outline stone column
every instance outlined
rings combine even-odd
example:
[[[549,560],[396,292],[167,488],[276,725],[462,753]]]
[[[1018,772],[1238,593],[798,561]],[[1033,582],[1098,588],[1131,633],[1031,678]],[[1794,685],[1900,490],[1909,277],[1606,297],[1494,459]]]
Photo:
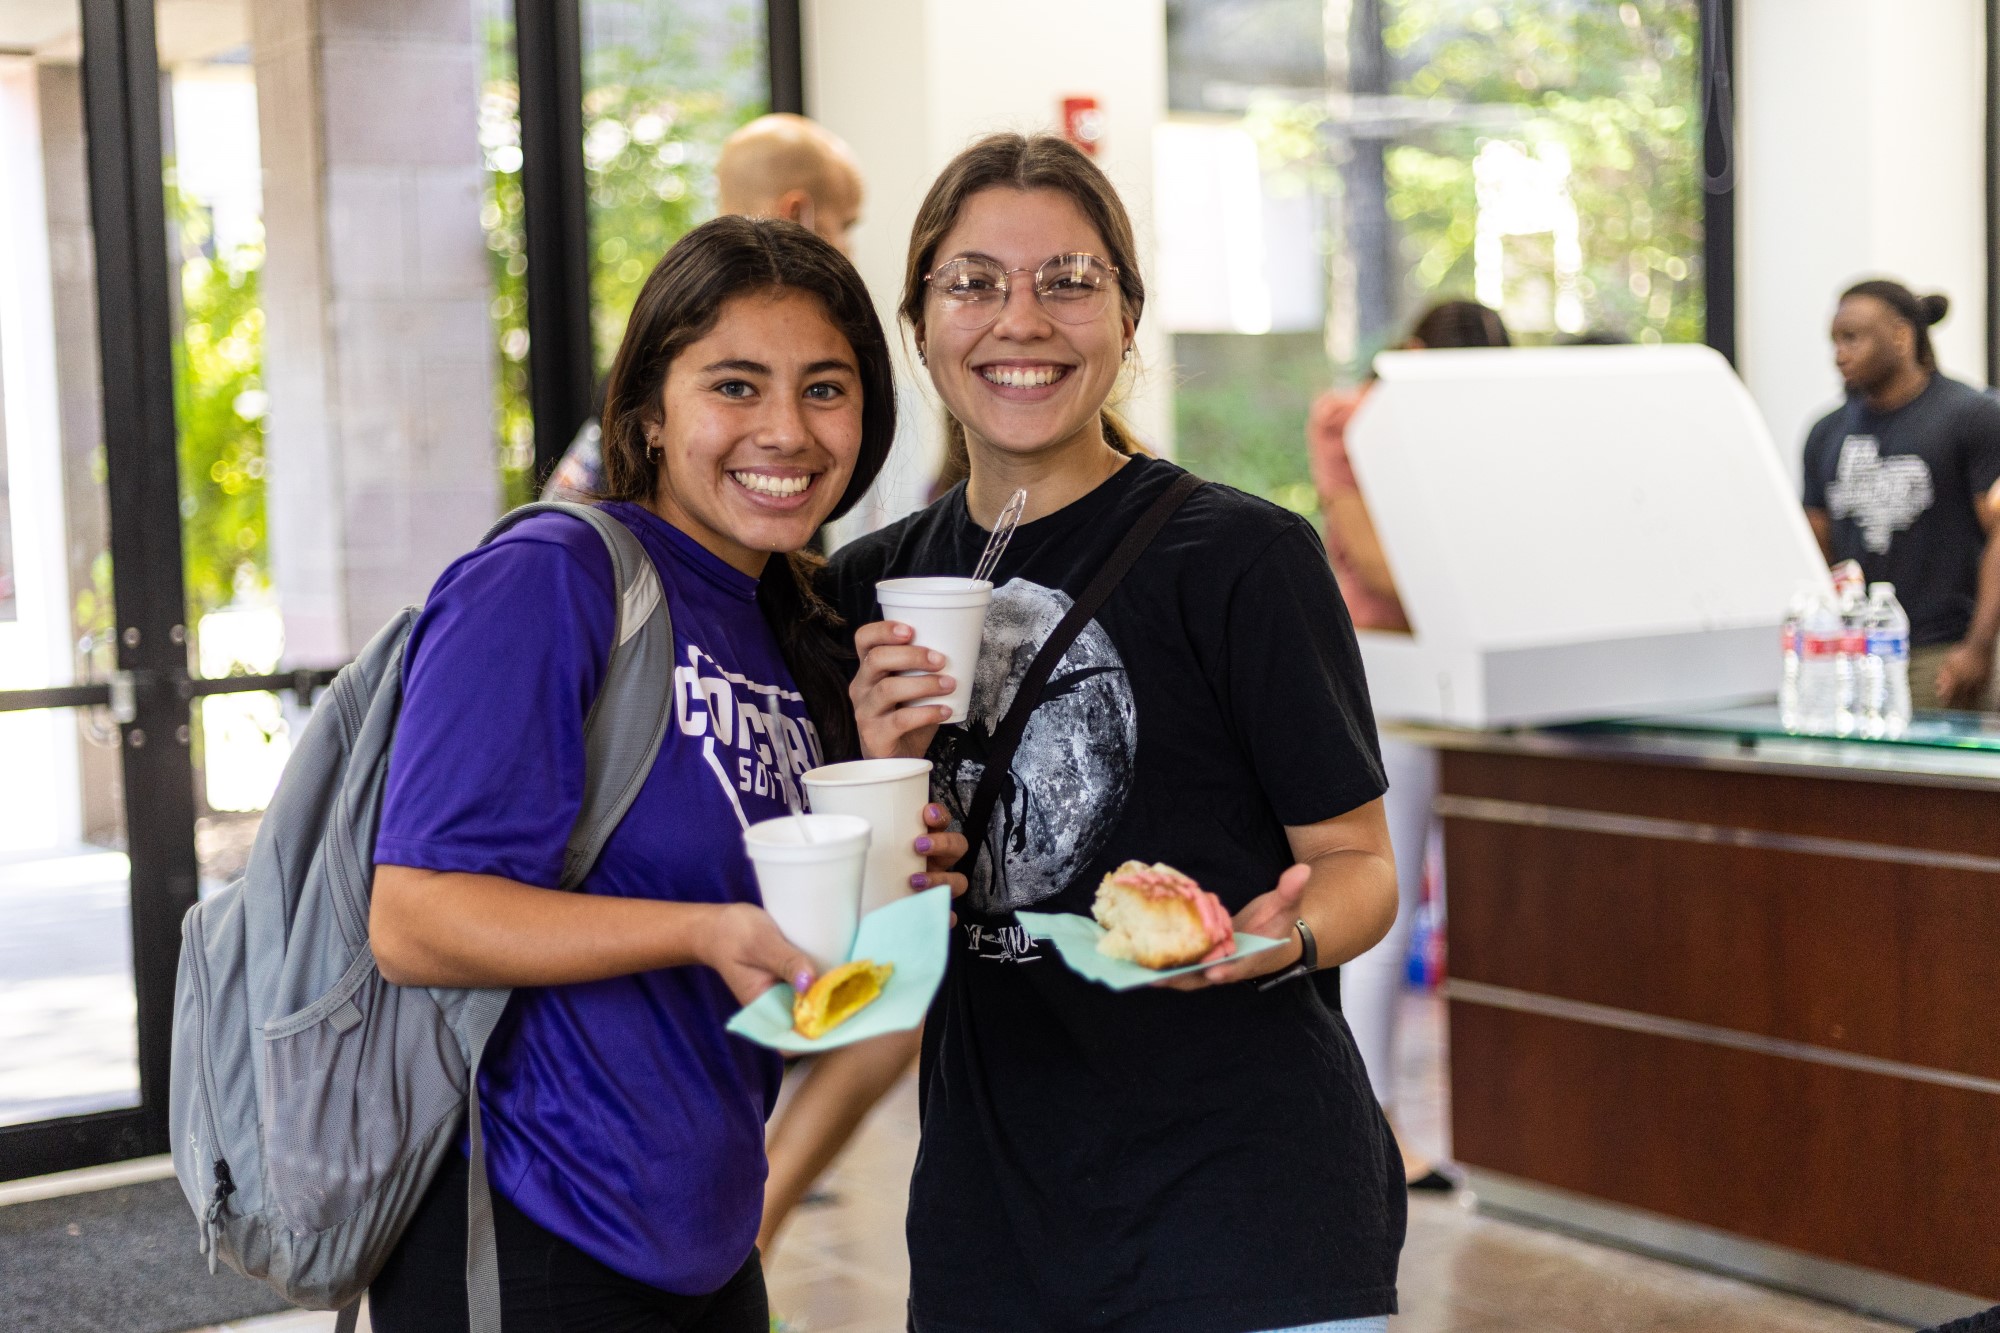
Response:
[[[268,504],[272,568],[286,623],[288,663],[327,664],[349,657],[401,605],[420,600],[445,564],[471,546],[499,510],[489,278],[480,215],[484,174],[476,124],[483,47],[467,0],[260,0],[250,7],[264,176]]]

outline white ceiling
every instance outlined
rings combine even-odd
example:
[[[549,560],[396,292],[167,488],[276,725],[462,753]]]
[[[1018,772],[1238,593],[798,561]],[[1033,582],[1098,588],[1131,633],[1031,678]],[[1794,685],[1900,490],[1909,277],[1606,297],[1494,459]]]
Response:
[[[249,39],[249,0],[157,0],[155,11],[156,38],[161,66],[167,67],[214,58],[244,46]],[[79,55],[78,0],[0,0],[0,52],[33,54],[45,60],[72,61]]]
[[[0,51],[74,58],[78,22],[78,6],[75,0],[0,0]]]
[[[247,45],[249,38],[249,0],[159,0],[156,4],[156,39],[161,67],[169,68],[184,63],[209,59]]]

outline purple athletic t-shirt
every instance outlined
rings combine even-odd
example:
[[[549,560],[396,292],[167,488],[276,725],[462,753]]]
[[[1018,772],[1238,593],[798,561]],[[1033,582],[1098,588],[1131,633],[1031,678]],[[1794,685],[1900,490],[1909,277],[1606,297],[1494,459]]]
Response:
[[[758,1227],[766,1169],[762,1132],[783,1072],[778,1056],[724,1032],[738,1004],[712,969],[684,965],[593,983],[517,990],[488,1048],[480,1079],[492,1185],[537,1223],[623,1274],[667,1291],[695,1295],[718,1289],[747,1259]],[[441,576],[409,640],[404,701],[376,847],[377,863],[494,875],[554,888],[585,785],[584,722],[605,671],[614,624],[614,574],[601,538],[584,523],[559,515],[536,515],[456,562]],[[764,702],[778,690],[798,769],[817,761],[819,742],[754,594],[757,584],[639,505],[604,506],[636,533],[657,566],[673,619],[675,713],[650,776],[581,888],[588,893],[689,902],[760,901],[740,836],[746,823],[783,814]]]

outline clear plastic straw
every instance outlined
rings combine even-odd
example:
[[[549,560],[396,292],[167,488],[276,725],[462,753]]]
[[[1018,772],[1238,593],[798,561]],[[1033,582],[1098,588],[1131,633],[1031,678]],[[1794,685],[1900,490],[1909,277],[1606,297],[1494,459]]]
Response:
[[[973,574],[973,581],[987,581],[997,567],[1023,515],[1028,496],[1027,489],[1021,488],[1016,490],[1000,514]]]
[[[805,820],[800,796],[794,783],[791,768],[789,745],[783,716],[779,704],[778,692],[774,689],[767,699],[768,726],[780,783],[787,805],[797,825],[802,842],[809,843],[816,841],[812,835],[809,821]]]

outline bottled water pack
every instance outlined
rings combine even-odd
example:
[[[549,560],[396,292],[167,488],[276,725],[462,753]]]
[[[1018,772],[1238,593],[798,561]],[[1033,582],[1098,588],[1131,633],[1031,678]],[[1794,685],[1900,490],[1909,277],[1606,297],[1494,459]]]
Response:
[[[1783,662],[1779,696],[1780,721],[1787,731],[1812,735],[1893,738],[1903,735],[1910,723],[1909,621],[1889,583],[1870,584],[1864,600],[1857,569],[1837,569],[1833,594],[1811,586],[1800,589],[1787,610],[1781,634]]]

